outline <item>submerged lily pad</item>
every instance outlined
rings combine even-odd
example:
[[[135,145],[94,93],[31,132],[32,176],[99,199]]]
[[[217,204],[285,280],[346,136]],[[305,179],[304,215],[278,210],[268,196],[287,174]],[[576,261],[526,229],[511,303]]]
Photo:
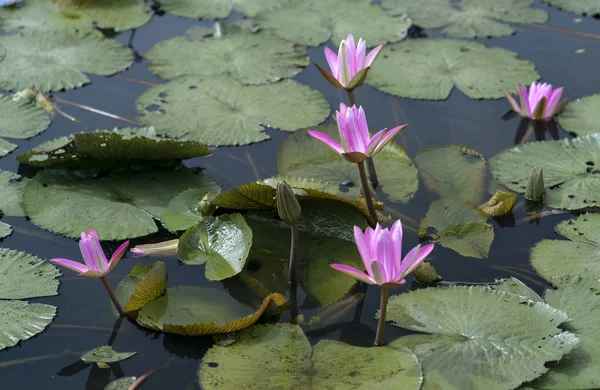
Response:
[[[6,54],[2,62],[2,71],[0,75],[0,88],[7,90],[19,90],[32,87],[45,92],[79,87],[90,82],[88,77],[83,73],[88,73],[107,76],[122,71],[131,65],[133,61],[133,53],[129,48],[114,40],[104,38],[98,31],[34,31],[20,34],[0,36],[0,44],[4,47]]]
[[[117,352],[109,345],[97,347],[87,352],[81,356],[81,360],[88,363],[116,363],[134,356],[138,352]]]
[[[131,385],[135,382],[137,378],[135,377],[124,377],[117,379],[108,383],[104,388],[104,390],[129,390]]]
[[[23,197],[23,191],[29,179],[23,178],[19,175],[13,172],[0,170],[0,210],[7,216],[23,216],[25,215],[21,205]]]
[[[20,341],[26,340],[42,332],[52,321],[56,313],[56,307],[49,305],[37,303],[30,303],[18,300],[0,300],[0,351],[9,347],[15,346]]]
[[[44,109],[26,101],[15,101],[10,95],[0,95],[0,116],[3,120],[0,124],[0,136],[10,138],[23,139],[27,139],[35,136],[47,129],[51,121],[50,115]]]
[[[117,297],[127,315],[135,316],[136,312],[148,303],[165,294],[168,277],[165,265],[162,261],[149,265],[141,265],[135,266],[125,278],[120,282],[115,291]]]
[[[242,390],[255,389],[258,382],[264,390],[286,388],[292,388],[300,390],[317,389],[353,389],[398,388],[409,390],[419,390],[422,380],[422,374],[419,363],[413,353],[406,349],[396,349],[388,347],[370,348],[352,346],[339,341],[323,340],[312,347],[299,325],[282,324],[255,326],[237,334],[235,343],[226,346],[214,345],[204,356],[199,369],[199,378],[201,387],[206,390],[229,388],[236,388]]]
[[[60,274],[57,268],[50,263],[25,252],[21,252],[6,248],[0,248],[0,299],[22,299],[38,297],[53,296],[58,294],[59,281],[56,279]]]
[[[160,219],[165,227],[166,228],[172,231],[177,231],[186,230],[192,227],[202,220],[203,217],[200,210],[200,203],[208,193],[208,192],[201,188],[190,188],[175,196],[169,203],[167,207],[162,214]]]
[[[362,37],[370,47],[390,42],[395,42],[404,38],[411,24],[411,20],[404,16],[394,17],[385,14],[380,7],[363,0],[294,0],[274,11],[258,15],[255,20],[261,27],[272,30],[278,35],[293,42],[310,46],[318,46],[330,40],[338,43],[347,36],[349,32],[353,33],[356,39]]]
[[[600,105],[600,94],[587,96],[569,103],[558,117],[558,121],[561,127],[570,132],[580,136],[595,133],[600,133],[600,115],[598,109]]]
[[[283,5],[289,0],[161,0],[160,4],[162,9],[170,14],[187,18],[200,19],[210,19],[225,18],[232,12],[240,13],[251,17],[261,12],[270,10]]]
[[[542,0],[543,3],[546,3],[554,7],[575,13],[578,13],[592,16],[600,14],[600,4],[595,0]]]
[[[416,99],[443,100],[447,98],[454,87],[473,99],[498,99],[504,97],[503,90],[514,93],[519,83],[528,84],[540,78],[533,63],[517,58],[517,53],[501,48],[488,48],[480,43],[449,39],[416,39],[385,46],[381,51],[376,64],[371,70],[367,81],[370,85],[384,92],[401,97]]]
[[[414,351],[422,365],[425,378],[422,389],[469,390],[484,389],[495,390],[514,389],[524,382],[535,379],[548,370],[544,363],[558,360],[578,345],[578,339],[572,333],[560,331],[559,325],[569,319],[565,313],[546,304],[537,302],[531,305],[522,304],[523,297],[482,287],[450,287],[446,288],[429,288],[391,297],[388,306],[388,318],[399,326],[428,334],[417,334],[401,337],[390,344],[394,347],[407,347]]]
[[[487,258],[494,236],[493,227],[487,223],[487,216],[480,210],[462,200],[446,198],[435,201],[431,204],[426,216],[422,219],[418,234],[422,238],[426,236],[443,246],[453,250],[464,256],[479,258]],[[428,231],[433,228],[432,232]]]
[[[5,140],[1,138],[0,139],[0,157],[2,157],[7,155],[18,147],[17,145]]]
[[[543,169],[544,182],[546,186],[546,191],[544,202],[551,207],[573,210],[588,207],[595,207],[600,201],[600,133],[596,133],[576,138],[551,141],[532,142],[516,146],[502,152],[490,159],[493,174],[501,183],[513,191],[524,194],[529,176],[533,168]]]
[[[468,38],[485,37],[493,37],[513,34],[516,30],[509,25],[501,22],[526,24],[535,23],[545,23],[549,16],[544,10],[531,8],[532,0],[479,0],[475,1],[465,0],[454,1],[450,0],[428,0],[416,2],[411,0],[382,0],[382,7],[391,15],[407,14],[415,24],[423,28],[442,28],[442,33],[447,36]]]
[[[165,84],[152,87],[138,98],[137,105],[141,122],[155,127],[158,133],[178,139],[194,140],[211,145],[244,145],[269,139],[262,125],[275,127],[285,131],[291,131],[318,124],[326,119],[330,111],[328,104],[320,92],[291,80],[286,80],[275,84],[247,86],[229,78],[214,77],[206,80],[190,78],[178,79]]]

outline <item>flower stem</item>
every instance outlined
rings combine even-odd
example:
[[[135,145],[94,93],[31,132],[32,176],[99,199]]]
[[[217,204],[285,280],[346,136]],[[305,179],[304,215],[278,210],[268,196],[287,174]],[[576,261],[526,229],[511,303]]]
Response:
[[[377,346],[383,345],[383,339],[387,308],[388,298],[388,288],[382,285],[381,290],[381,295],[380,308],[379,319],[376,336],[374,344]]]
[[[355,99],[353,90],[349,89],[346,89],[346,90],[349,100],[350,107],[353,107],[351,106],[355,105]]]
[[[291,244],[289,264],[289,284],[297,284],[296,275],[296,261],[298,250],[298,227],[297,223],[291,224]]]
[[[100,278],[103,284],[117,311],[121,317],[125,317],[125,313],[114,292],[110,286],[106,277],[102,277]]]
[[[358,163],[357,163],[361,180],[362,190],[369,213],[373,221],[374,226],[378,221],[377,213],[376,213],[373,202],[367,179],[363,161]]]
[[[369,180],[375,189],[379,183],[378,180],[377,173],[375,169],[374,161],[373,161],[372,157],[368,157],[366,161],[367,161],[367,167],[369,176]]]

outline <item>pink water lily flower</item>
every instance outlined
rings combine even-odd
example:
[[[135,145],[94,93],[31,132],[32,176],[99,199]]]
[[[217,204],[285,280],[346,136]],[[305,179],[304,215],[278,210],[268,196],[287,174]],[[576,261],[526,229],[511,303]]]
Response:
[[[365,283],[379,285],[383,287],[389,287],[405,283],[405,277],[413,271],[433,250],[435,244],[428,244],[424,246],[418,245],[408,252],[406,256],[402,259],[402,240],[403,234],[401,221],[397,220],[390,229],[383,228],[378,223],[375,229],[368,228],[363,232],[358,226],[354,226],[355,241],[367,273],[350,266],[341,264],[333,264],[331,267],[345,274]]]
[[[552,85],[547,83],[539,83],[533,82],[528,90],[524,85],[519,84],[519,94],[520,106],[516,101],[508,92],[504,91],[506,97],[515,112],[519,113],[521,116],[530,118],[536,120],[547,120],[559,114],[563,109],[568,99],[560,100],[563,91],[563,87],[554,89]]]
[[[79,276],[94,278],[104,278],[118,263],[126,251],[130,241],[124,242],[113,254],[109,262],[101,247],[97,233],[93,230],[88,230],[88,233],[81,232],[81,239],[79,243],[81,253],[85,264],[72,260],[61,258],[55,258],[50,260],[51,263],[64,267],[79,273]]]
[[[387,131],[387,128],[382,129],[372,137],[370,135],[365,113],[362,107],[357,108],[356,106],[348,107],[341,102],[340,109],[337,113],[337,122],[341,143],[324,133],[311,130],[308,132],[311,136],[323,142],[332,149],[341,155],[347,160],[354,163],[359,163],[381,151],[398,133],[408,126],[407,124],[399,126]]]
[[[361,37],[356,45],[352,34],[350,34],[340,44],[337,55],[329,48],[325,46],[325,55],[331,72],[329,72],[317,64],[315,64],[319,70],[323,75],[334,87],[352,90],[358,86],[362,85],[371,66],[377,57],[382,47],[381,45],[376,47],[368,54],[366,54],[366,43]]]

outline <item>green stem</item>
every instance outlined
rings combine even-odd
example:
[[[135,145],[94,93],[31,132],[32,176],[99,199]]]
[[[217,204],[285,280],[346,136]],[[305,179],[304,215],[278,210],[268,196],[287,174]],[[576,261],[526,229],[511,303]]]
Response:
[[[105,288],[117,311],[121,317],[125,317],[125,313],[114,292],[110,286],[105,276],[100,278]]]
[[[374,344],[377,346],[383,345],[383,340],[384,330],[386,318],[387,305],[388,301],[388,288],[382,285],[381,290],[381,296],[380,307],[379,320]]]
[[[364,166],[364,161],[357,163],[359,171],[361,182],[363,194],[367,208],[371,217],[373,221],[374,226],[378,221],[377,213],[376,213],[373,202]]]
[[[298,314],[297,297],[296,262],[298,251],[298,227],[297,223],[291,224],[291,244],[289,264],[289,273],[290,295],[290,309],[291,323],[296,325]]]
[[[372,157],[368,157],[366,161],[367,161],[367,167],[369,176],[369,180],[375,189],[379,183],[378,180],[377,173],[375,169],[374,161],[373,161]]]
[[[347,89],[346,90],[349,100],[350,106],[351,108],[354,104],[355,106],[355,99],[353,90]]]

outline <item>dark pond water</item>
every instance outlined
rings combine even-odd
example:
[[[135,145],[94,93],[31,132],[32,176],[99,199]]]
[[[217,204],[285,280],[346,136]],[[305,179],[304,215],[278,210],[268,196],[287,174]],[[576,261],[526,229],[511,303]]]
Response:
[[[127,321],[116,323],[101,282],[76,277],[72,272],[64,272],[58,297],[31,300],[58,306],[58,313],[50,328],[37,337],[0,353],[0,389],[102,389],[110,380],[123,376],[139,376],[156,367],[162,367],[144,384],[143,389],[199,389],[197,371],[200,359],[211,344],[211,338],[187,338],[150,332]],[[489,157],[514,144],[519,123],[518,117],[507,121],[501,119],[509,107],[506,101],[472,101],[456,90],[446,102],[416,101],[392,97],[366,86],[357,91],[357,102],[366,108],[372,129],[407,123],[411,126],[396,139],[412,157],[423,148],[448,144],[462,144],[476,149]],[[478,40],[486,45],[503,47],[518,52],[521,58],[533,61],[544,80],[565,87],[565,96],[572,99],[598,92],[598,66],[600,59],[600,21],[536,4],[550,13],[550,19],[544,28],[518,25],[516,36]],[[516,276],[540,292],[546,286],[529,268],[529,250],[539,239],[553,237],[553,226],[571,214],[547,216],[535,222],[527,222],[523,198],[519,197],[512,216],[492,221],[496,234],[488,259],[470,259],[438,246],[431,261],[447,281],[488,282],[496,278]],[[276,161],[278,147],[288,134],[274,130],[267,130],[272,140],[246,147],[218,148],[211,157],[187,161],[188,166],[202,166],[224,189],[277,174]],[[54,94],[59,98],[109,112],[132,120],[136,119],[135,99],[152,84],[164,82],[147,70],[147,62],[141,59],[120,76],[107,78],[91,76],[93,84],[69,92]],[[15,231],[2,245],[13,249],[24,250],[44,258],[61,257],[78,259],[80,255],[76,241],[42,230],[24,219],[7,217],[2,220],[12,225]],[[49,130],[32,140],[20,142],[16,152],[0,160],[0,169],[29,174],[15,159],[16,155],[49,139],[79,131],[128,126],[123,122],[59,103],[60,108],[79,119],[80,125],[56,114]],[[353,310],[336,325],[310,335],[312,342],[324,337],[357,345],[371,345],[377,324],[374,315],[378,307],[379,289],[372,288],[367,290],[363,310]],[[134,259],[129,255],[108,278],[114,287],[136,265],[162,260],[167,264],[170,285],[206,285],[203,267],[180,266],[175,258]],[[136,31],[132,44],[141,55],[159,41],[181,34],[192,25],[213,23],[192,21],[164,15],[154,17],[152,21]],[[138,356],[105,369],[79,363],[81,352],[110,342],[117,351],[138,351]],[[321,91],[333,107],[345,99],[343,91],[332,89],[312,65],[295,79]],[[391,207],[418,222],[434,197],[421,185],[417,194],[408,204]],[[131,245],[160,241],[174,237],[165,232],[133,241]],[[324,65],[323,47],[309,49],[311,60]],[[403,330],[388,325],[385,338],[392,340],[404,334]],[[414,231],[405,233],[406,246],[411,247],[419,241]],[[129,41],[132,32],[126,32],[115,37],[124,44]],[[558,30],[560,29],[598,35],[589,37]],[[391,292],[397,294],[412,287],[408,284]],[[113,251],[118,243],[108,243],[106,248]],[[438,32],[427,32],[430,37],[439,36]],[[549,140],[551,134],[536,134]],[[559,129],[558,137],[569,136]]]

